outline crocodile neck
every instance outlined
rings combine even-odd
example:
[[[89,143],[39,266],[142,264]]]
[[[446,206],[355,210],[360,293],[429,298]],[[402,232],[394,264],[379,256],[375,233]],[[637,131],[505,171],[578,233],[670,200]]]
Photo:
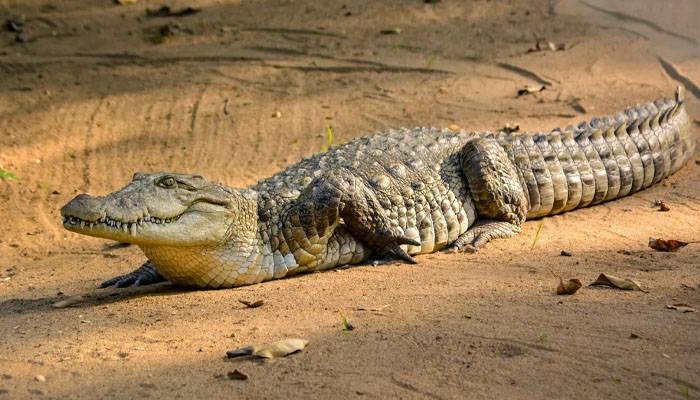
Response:
[[[262,282],[271,279],[274,268],[273,258],[270,256],[269,245],[263,237],[257,212],[257,193],[249,189],[236,190],[249,202],[247,206],[240,205],[238,218],[229,228],[227,238],[224,242],[209,245],[197,246],[139,245],[144,253],[157,267],[159,272],[173,283],[204,288],[230,287]]]
[[[235,240],[216,246],[186,247],[166,246],[140,246],[145,255],[157,266],[159,272],[170,281],[180,285],[211,288],[237,286],[242,284],[259,282],[258,276],[261,272],[262,254],[258,243],[250,244]]]

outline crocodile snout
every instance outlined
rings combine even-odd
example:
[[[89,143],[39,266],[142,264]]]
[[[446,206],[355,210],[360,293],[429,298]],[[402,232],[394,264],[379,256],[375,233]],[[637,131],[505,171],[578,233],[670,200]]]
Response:
[[[85,194],[80,194],[61,208],[61,215],[64,217],[75,217],[87,221],[96,221],[103,217],[104,217],[104,208],[105,210],[104,198],[92,196]]]

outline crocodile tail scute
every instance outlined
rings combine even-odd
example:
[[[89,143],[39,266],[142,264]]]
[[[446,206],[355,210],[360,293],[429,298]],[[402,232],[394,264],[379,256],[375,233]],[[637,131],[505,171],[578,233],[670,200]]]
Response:
[[[690,131],[689,121],[680,87],[673,98],[667,98],[629,108],[613,116],[594,118],[590,121],[545,133],[508,135],[499,138],[508,150],[511,160],[515,163],[530,201],[529,219],[560,213],[629,195],[657,183],[682,167],[693,156],[695,144]]]

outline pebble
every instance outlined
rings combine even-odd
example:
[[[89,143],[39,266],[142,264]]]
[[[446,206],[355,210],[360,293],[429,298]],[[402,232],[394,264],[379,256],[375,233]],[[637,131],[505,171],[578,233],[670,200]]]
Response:
[[[43,375],[37,375],[33,378],[37,381],[40,382],[46,382],[46,377]]]
[[[571,252],[566,250],[562,250],[560,254],[561,256],[570,257],[572,256],[572,253]]]

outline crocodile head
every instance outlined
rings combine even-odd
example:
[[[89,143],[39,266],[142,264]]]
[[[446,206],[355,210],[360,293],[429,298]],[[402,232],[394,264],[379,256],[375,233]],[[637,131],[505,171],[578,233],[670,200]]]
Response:
[[[223,243],[232,235],[246,235],[241,229],[253,229],[250,220],[254,209],[251,201],[238,192],[197,175],[166,173],[156,173],[152,174],[136,173],[130,183],[120,190],[105,196],[78,195],[61,209],[64,228],[78,233],[146,246],[210,246]]]

